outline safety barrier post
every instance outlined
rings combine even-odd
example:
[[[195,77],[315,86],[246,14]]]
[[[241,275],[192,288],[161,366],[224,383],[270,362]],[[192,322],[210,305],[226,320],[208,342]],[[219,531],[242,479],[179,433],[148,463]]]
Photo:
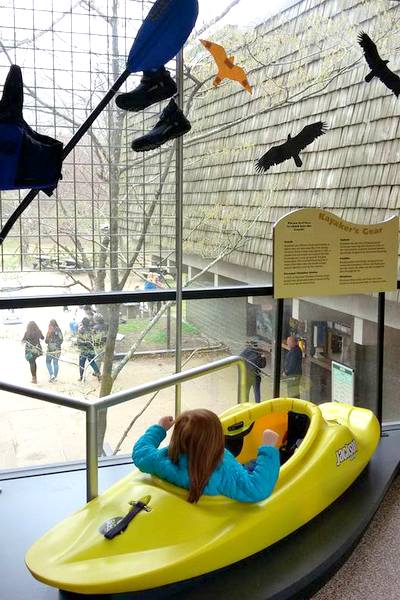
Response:
[[[86,480],[87,500],[88,502],[98,496],[98,465],[97,442],[97,407],[94,405],[88,405],[86,411]]]

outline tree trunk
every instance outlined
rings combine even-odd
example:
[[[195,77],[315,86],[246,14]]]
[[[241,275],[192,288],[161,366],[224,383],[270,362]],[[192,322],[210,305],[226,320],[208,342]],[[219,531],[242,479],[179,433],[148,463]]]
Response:
[[[110,135],[109,142],[111,150],[109,154],[109,171],[110,201],[111,205],[109,229],[110,271],[110,286],[112,291],[119,290],[119,202],[120,182],[119,168],[124,116],[123,112],[115,116],[114,109],[108,106],[108,120]],[[112,371],[116,340],[119,324],[119,315],[120,309],[119,305],[113,305],[109,307],[108,322],[109,326],[105,350],[100,397],[110,394],[113,386]],[[118,19],[118,0],[114,0],[110,22],[111,27],[112,65],[112,77],[115,82],[119,74]],[[98,426],[98,456],[103,454],[104,439],[107,425],[107,410],[99,411]]]
[[[104,358],[102,382],[101,381],[100,398],[110,394],[113,386],[113,380],[111,375],[115,349],[116,337],[118,332],[120,305],[110,305],[108,310],[109,318],[109,326]],[[104,439],[107,425],[107,410],[103,410],[98,412],[98,455],[101,456],[103,452]]]

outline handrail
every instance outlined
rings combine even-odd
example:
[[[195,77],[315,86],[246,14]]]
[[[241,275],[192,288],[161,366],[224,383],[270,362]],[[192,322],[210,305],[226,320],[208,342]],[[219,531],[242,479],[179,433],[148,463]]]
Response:
[[[209,374],[220,370],[230,366],[237,365],[239,370],[238,403],[243,402],[245,397],[245,383],[241,391],[241,383],[246,377],[246,361],[242,358],[238,356],[231,356],[219,360],[192,368],[179,373],[176,373],[148,383],[140,385],[130,389],[119,392],[93,400],[93,403],[97,409],[105,409],[119,404],[166,388],[181,383],[197,378],[205,374]],[[243,371],[241,366],[243,363]]]
[[[247,400],[246,388],[247,374],[245,360],[238,356],[231,356],[171,375],[149,383],[137,386],[127,390],[92,400],[79,400],[57,393],[34,389],[0,381],[0,390],[31,397],[43,401],[86,412],[86,471],[87,501],[94,499],[98,494],[98,466],[97,443],[97,430],[98,412],[105,409],[171,386],[191,380],[236,365],[238,369],[238,404]]]
[[[93,402],[89,400],[77,399],[55,392],[50,392],[43,390],[12,384],[8,382],[0,381],[0,390],[25,396],[50,403],[86,412],[87,408]]]

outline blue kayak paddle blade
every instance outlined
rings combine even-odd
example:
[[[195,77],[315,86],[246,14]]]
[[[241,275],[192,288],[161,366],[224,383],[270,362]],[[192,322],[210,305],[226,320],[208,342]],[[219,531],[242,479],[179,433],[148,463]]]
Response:
[[[127,62],[127,69],[131,72],[145,71],[162,67],[178,54],[189,36],[195,24],[198,14],[198,0],[157,0],[152,7],[141,26],[130,51]]]

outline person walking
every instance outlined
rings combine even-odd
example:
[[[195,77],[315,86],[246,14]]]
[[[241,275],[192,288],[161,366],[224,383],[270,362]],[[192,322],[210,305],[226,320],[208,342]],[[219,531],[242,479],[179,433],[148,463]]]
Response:
[[[240,354],[241,357],[245,359],[247,370],[247,385],[246,390],[248,402],[249,399],[250,390],[253,386],[255,402],[260,404],[261,398],[261,392],[260,388],[261,382],[261,377],[260,370],[266,367],[266,361],[265,352],[261,347],[258,338],[252,338],[246,342],[246,347]]]
[[[31,382],[37,384],[37,367],[36,362],[37,358],[43,354],[40,340],[45,339],[37,324],[33,321],[30,321],[27,326],[25,333],[22,339],[22,343],[25,343],[25,358],[29,364],[32,378]]]
[[[77,339],[77,343],[80,354],[79,355],[79,381],[82,381],[84,373],[86,362],[90,365],[99,381],[101,380],[100,370],[95,360],[95,352],[93,342],[93,331],[88,317],[84,317],[78,329]]]
[[[101,367],[104,360],[105,347],[107,342],[108,328],[103,316],[99,313],[95,313],[94,317],[93,336],[93,342],[95,353],[95,359],[101,373]]]
[[[56,380],[59,370],[59,358],[61,354],[61,348],[63,341],[63,336],[60,328],[55,319],[51,319],[49,323],[48,330],[46,335],[45,342],[47,344],[46,363],[49,375],[49,381],[52,382]]]
[[[287,392],[289,398],[300,398],[300,384],[302,372],[302,352],[294,335],[287,338],[288,352],[285,357],[283,374],[287,377]]]

